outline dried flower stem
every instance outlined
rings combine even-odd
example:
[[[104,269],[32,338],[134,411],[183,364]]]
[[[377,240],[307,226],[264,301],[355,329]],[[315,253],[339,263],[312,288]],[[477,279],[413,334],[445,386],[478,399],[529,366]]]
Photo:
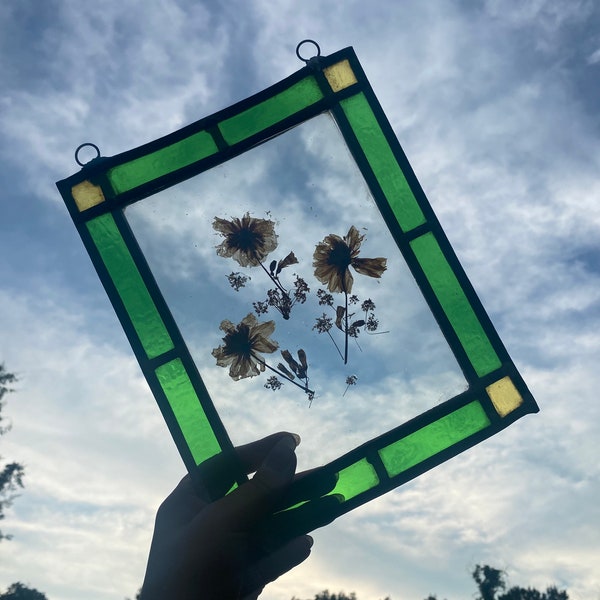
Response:
[[[343,360],[344,358],[344,364],[347,364],[348,356],[348,330],[349,326],[348,319],[348,293],[344,288],[345,302],[345,340],[344,355]]]
[[[327,335],[329,336],[342,360],[344,360],[344,356],[341,351],[335,340],[329,331],[326,331]]]
[[[286,375],[280,371],[272,367],[259,357],[254,357],[260,361],[263,366],[295,385],[307,393],[314,395],[314,391],[309,389],[307,384],[303,386]]]
[[[274,277],[264,265],[260,260],[259,263],[262,268],[268,276],[284,295],[286,295],[289,299],[289,292],[282,286],[277,277]]]

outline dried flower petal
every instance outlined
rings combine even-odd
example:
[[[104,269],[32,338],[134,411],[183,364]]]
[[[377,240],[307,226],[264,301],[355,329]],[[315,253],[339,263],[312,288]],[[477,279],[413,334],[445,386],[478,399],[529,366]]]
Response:
[[[337,328],[343,331],[342,321],[345,316],[346,311],[344,307],[342,306],[337,306],[336,309],[336,319],[335,324]]]
[[[382,257],[371,259],[358,258],[364,235],[360,235],[356,227],[352,226],[344,238],[334,234],[330,234],[321,242],[317,244],[313,256],[313,263],[315,277],[322,283],[327,285],[329,292],[339,292],[350,293],[353,285],[353,277],[349,269],[350,265],[359,273],[370,277],[379,278],[386,269],[387,259]]]
[[[213,228],[225,238],[217,248],[217,255],[227,258],[233,258],[242,266],[258,266],[265,257],[277,247],[277,237],[275,233],[273,221],[250,217],[248,212],[241,219],[237,218],[230,220],[214,217]]]
[[[301,364],[304,370],[305,371],[309,370],[308,369],[307,359],[305,351],[303,349],[299,349],[298,352],[298,356]]]
[[[357,258],[352,261],[353,268],[360,274],[375,278],[380,278],[382,274],[387,268],[387,259],[379,257],[380,258]]]
[[[295,264],[299,262],[292,250],[283,260],[279,261],[277,268],[276,274],[278,275],[282,269],[290,265]]]
[[[287,350],[283,350],[282,349],[281,354],[284,359],[295,374],[298,375],[300,370],[300,366],[299,365],[291,355],[291,353]]]
[[[226,319],[221,322],[220,329],[227,334],[222,338],[224,344],[212,350],[212,355],[216,358],[218,366],[225,367],[230,366],[229,374],[232,379],[237,380],[258,375],[265,370],[264,363],[258,353],[272,353],[278,348],[278,344],[269,338],[275,328],[274,321],[259,323],[254,315],[250,313],[237,326]]]

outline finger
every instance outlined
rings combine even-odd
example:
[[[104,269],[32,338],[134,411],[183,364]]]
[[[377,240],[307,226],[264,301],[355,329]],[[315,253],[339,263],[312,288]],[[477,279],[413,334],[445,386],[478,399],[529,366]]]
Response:
[[[281,440],[290,436],[294,439],[296,448],[300,443],[300,436],[294,433],[286,432],[280,432],[270,435],[262,439],[236,448],[236,453],[240,461],[245,473],[249,474],[257,471],[264,461],[269,453]]]
[[[310,554],[313,543],[312,537],[308,536],[301,536],[290,541],[280,548],[271,554],[256,561],[247,568],[244,574],[241,591],[243,595],[247,595],[251,598],[255,598],[266,585],[304,561]]]
[[[341,514],[341,510],[343,503],[343,496],[336,494],[327,496],[307,502],[295,508],[271,515],[261,524],[256,534],[266,552],[271,551],[290,540],[330,523]]]
[[[244,530],[252,528],[265,516],[271,511],[274,503],[293,479],[297,461],[295,453],[296,439],[289,434],[283,434],[268,453],[252,479],[210,506],[212,517],[215,521],[220,521],[228,530]]]
[[[333,470],[324,468],[317,468],[296,475],[292,483],[278,502],[276,507],[278,511],[287,509],[301,502],[319,498],[331,492],[335,487],[338,481],[339,477],[338,473]]]
[[[300,440],[298,435],[285,432],[280,432],[251,443],[228,450],[225,450],[203,462],[193,474],[195,489],[200,496],[207,501],[214,500],[223,497],[244,474],[252,473],[256,471],[271,450],[283,437],[292,436],[296,441],[296,447]]]

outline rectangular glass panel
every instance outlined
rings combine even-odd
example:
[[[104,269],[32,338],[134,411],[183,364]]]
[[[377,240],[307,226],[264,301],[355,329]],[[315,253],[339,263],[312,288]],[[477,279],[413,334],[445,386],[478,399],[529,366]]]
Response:
[[[467,383],[450,349],[417,286],[333,120],[326,113],[222,165],[127,208],[126,216],[164,295],[227,431],[237,446],[277,430],[297,431],[304,439],[299,452],[300,469],[327,463],[398,424],[465,390]],[[274,330],[266,336],[280,345],[274,352],[258,352],[272,369],[280,365],[292,369],[280,352],[285,350],[300,365],[299,350],[306,352],[310,390],[316,391],[313,402],[297,385],[280,377],[281,389],[265,389],[272,370],[235,381],[230,375],[230,365],[218,367],[216,353],[224,346],[225,328],[239,326],[250,313],[260,323],[274,322]],[[357,260],[386,258],[386,270],[375,278],[349,267],[354,280],[348,306],[350,324],[375,318],[379,325],[370,332],[362,325],[357,338],[349,336],[347,363],[343,361],[345,334],[336,325],[338,307],[345,306],[344,293],[331,292],[333,306],[319,304],[318,290],[329,291],[315,276],[314,255],[317,245],[332,235],[342,239],[354,227],[362,239],[355,249]],[[268,223],[277,238],[269,241],[267,254],[253,266],[241,266],[223,244],[227,239],[213,227],[216,217],[226,223],[240,222],[246,215],[256,223]],[[269,300],[267,290],[277,289],[269,275],[272,260],[276,266],[292,252],[297,260],[280,271],[278,280],[292,295],[298,276],[309,286],[305,302],[294,304],[287,319],[274,305],[265,314],[255,313],[255,304]],[[330,319],[330,333],[318,333],[317,321],[325,315]],[[368,299],[376,306],[366,315],[360,306]],[[364,272],[364,263],[355,263]]]
[[[220,446],[216,439],[192,385],[180,360],[176,359],[156,369],[156,375],[166,396],[195,461],[199,464],[220,451]]]
[[[374,468],[365,458],[344,469],[339,472],[339,478],[335,488],[330,493],[330,495],[337,494],[343,494],[345,502],[346,501],[376,486],[380,482]]]
[[[475,371],[480,377],[487,374],[500,367],[501,363],[455,275],[442,252],[437,241],[431,232],[413,240],[410,244],[434,292],[457,335]]]
[[[344,60],[324,69],[323,72],[332,90],[337,92],[358,82],[348,60]]]
[[[380,457],[391,478],[403,472],[488,426],[490,422],[481,405],[478,401],[474,401],[469,404],[432,423],[379,451]]]
[[[223,137],[228,144],[234,144],[249,137],[311,105],[321,99],[323,95],[316,81],[312,77],[308,77],[275,96],[239,114],[220,123],[219,128]]]
[[[505,417],[522,405],[523,399],[510,378],[506,376],[490,385],[485,388],[496,410],[501,417]]]
[[[340,102],[346,116],[351,125],[361,147],[375,175],[378,180],[399,224],[403,231],[409,231],[425,222],[425,218],[391,149],[364,95],[361,93]]]
[[[452,456],[451,446],[465,439],[462,450],[481,438],[468,437],[490,425],[480,403],[475,401],[381,450],[380,458],[372,454],[375,444],[401,434],[403,427],[365,446],[360,444],[466,389],[466,382],[379,214],[343,141],[332,138],[322,116],[275,141],[274,131],[289,128],[298,117],[310,118],[326,106],[317,81],[303,69],[301,82],[296,75],[266,91],[242,104],[253,107],[239,114],[241,103],[198,123],[196,129],[207,123],[220,148],[252,138],[253,145],[270,142],[227,165],[167,190],[176,180],[167,176],[211,155],[226,160],[246,145],[220,153],[213,137],[205,131],[189,136],[190,127],[169,136],[168,141],[189,135],[163,149],[164,138],[119,157],[141,156],[109,171],[98,162],[93,174],[110,187],[81,188],[81,174],[58,183],[71,214],[94,207],[95,214],[114,208],[100,206],[113,186],[121,206],[140,198],[142,191],[134,189],[160,177],[162,193],[144,202],[146,210],[131,209],[129,216],[188,346],[234,443],[241,443],[282,428],[302,433],[305,441],[300,450],[300,468],[329,462],[351,449],[355,463],[341,470],[334,492],[361,501],[394,485],[383,476],[384,464],[392,476],[426,461],[426,469]],[[164,402],[166,396],[196,463],[220,450],[195,389],[185,346],[174,346],[134,262],[113,218],[93,220],[87,225],[111,277],[82,234],[128,335],[135,327],[149,358],[174,350],[149,364],[131,336],[133,347],[171,427],[173,417]],[[383,114],[367,91],[341,101],[345,116],[333,109],[386,218],[391,218],[386,201],[403,231],[419,235],[415,228],[426,223],[423,209],[430,216],[430,231],[438,227]],[[432,234],[413,242],[413,249],[478,375],[486,374],[502,365],[459,282]],[[348,86],[369,87],[360,71],[351,70],[352,50],[320,63],[333,94],[326,93],[328,103],[354,92]],[[521,381],[517,390],[507,377],[491,384],[485,388],[498,414],[507,415],[524,403],[532,413],[538,410]],[[240,248],[259,231],[261,251],[251,256]],[[453,335],[447,332],[465,370],[470,373]],[[314,343],[315,335],[328,343],[327,349]],[[327,327],[323,311],[334,310]],[[503,426],[500,419],[494,419],[494,431]],[[435,314],[445,322],[435,302]],[[115,296],[112,279],[123,303]],[[188,448],[181,448],[187,464]],[[360,298],[349,290],[360,288]],[[347,158],[350,170],[340,164]],[[281,378],[273,383],[273,371]]]
[[[103,192],[100,186],[94,184],[86,180],[71,188],[71,193],[79,211],[84,211],[105,201]]]
[[[206,132],[200,132],[166,147],[116,167],[108,171],[108,178],[116,194],[122,193],[177,170],[216,153],[218,149],[211,135]]]
[[[87,222],[87,228],[98,250],[122,301],[132,321],[133,326],[148,357],[154,358],[173,348],[173,343],[125,243],[111,214],[105,214]]]

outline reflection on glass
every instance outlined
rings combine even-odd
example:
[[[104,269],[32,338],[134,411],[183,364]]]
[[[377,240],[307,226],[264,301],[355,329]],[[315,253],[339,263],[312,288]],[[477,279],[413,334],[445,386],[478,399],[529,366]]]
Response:
[[[466,381],[412,277],[332,119],[326,113],[218,167],[129,207],[126,216],[196,363],[210,395],[235,445],[280,430],[296,431],[304,438],[298,454],[301,468],[321,465],[466,389]]]

